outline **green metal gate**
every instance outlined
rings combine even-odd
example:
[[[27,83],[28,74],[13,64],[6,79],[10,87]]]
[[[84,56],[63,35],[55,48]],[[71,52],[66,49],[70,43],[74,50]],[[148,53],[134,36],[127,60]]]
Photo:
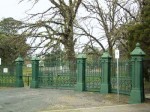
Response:
[[[85,86],[86,91],[100,91],[101,77],[101,65],[99,60],[92,60],[91,62],[87,62],[86,65],[85,81],[85,84],[86,88]]]
[[[144,75],[144,79],[143,80],[144,80],[144,92],[145,92],[145,94],[150,94],[150,86],[149,85],[150,85],[150,58],[146,58],[146,59],[144,59],[144,61],[143,61],[143,75]],[[145,80],[144,80],[145,79]]]
[[[28,66],[24,64],[23,69],[23,78],[24,86],[30,86],[30,85],[32,78],[32,67],[26,67]]]
[[[59,61],[54,61],[52,62],[44,62],[44,65],[42,66],[40,66],[39,70],[38,85],[39,87],[44,88],[61,88],[74,89],[76,82],[76,61],[74,62],[69,62],[67,61],[59,63],[61,62]]]
[[[32,76],[30,75],[23,75],[23,80],[24,86],[30,86],[32,78]]]
[[[119,93],[126,94],[128,94],[129,96],[131,89],[132,84],[131,73],[131,62],[129,61],[119,61]],[[116,72],[117,68],[117,64],[114,60],[111,64],[111,92],[117,93],[117,76]]]
[[[16,78],[15,73],[15,66],[13,65],[1,65],[0,68],[0,87],[15,87]]]

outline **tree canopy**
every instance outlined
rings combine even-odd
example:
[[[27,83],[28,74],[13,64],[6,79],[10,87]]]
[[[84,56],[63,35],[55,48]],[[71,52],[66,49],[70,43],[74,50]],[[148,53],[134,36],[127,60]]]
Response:
[[[22,24],[23,23],[19,21],[12,18],[6,18],[1,21],[0,22],[0,56],[2,59],[2,64],[9,64],[13,63],[16,58],[20,55],[22,56],[26,56],[27,52],[29,49],[30,48],[28,44],[26,44],[26,39],[20,34],[19,33],[19,28]]]
[[[64,47],[64,51],[66,52],[66,56],[68,60],[75,60],[75,52],[74,47],[76,43],[76,39],[74,35],[74,26],[78,10],[82,0],[69,0],[69,2],[62,0],[49,0],[50,4],[49,8],[47,9],[41,13],[32,14],[31,13],[30,18],[42,17],[40,19],[36,19],[36,21],[32,23],[29,23],[25,26],[28,27],[26,31],[28,33],[33,37],[38,38],[38,37],[43,38],[43,41],[41,41],[46,43],[45,44],[44,46],[45,48],[45,52],[46,52],[53,47],[61,45],[59,44],[61,43]],[[39,1],[33,0],[35,3],[35,4]],[[47,41],[48,39],[48,43],[47,43],[44,41]],[[40,42],[40,44],[38,46],[42,44]],[[26,0],[21,0],[24,1]]]
[[[142,0],[142,6],[140,16],[140,21],[135,23],[135,24],[129,27],[128,29],[129,35],[128,40],[129,44],[128,48],[129,46],[130,51],[134,49],[135,43],[139,42],[140,44],[141,42],[141,46],[146,53],[148,57],[149,55],[150,57],[150,45],[149,47],[150,41],[150,1],[148,0]]]
[[[79,47],[78,46],[77,42],[80,41],[80,37],[83,37],[85,41],[89,40],[83,44],[84,47],[89,46],[96,47],[96,49],[98,44],[99,49],[105,51],[107,48],[112,56],[115,48],[119,46],[122,51],[129,54],[134,48],[136,43],[139,42],[142,44],[142,48],[147,50],[148,53],[148,48],[144,47],[150,42],[144,40],[149,40],[149,34],[146,32],[149,32],[149,28],[148,24],[141,21],[141,20],[148,21],[144,15],[147,15],[149,12],[147,6],[143,3],[149,0],[90,0],[49,0],[49,7],[41,12],[33,14],[29,14],[29,19],[34,20],[25,24],[25,29],[24,34],[30,35],[31,38],[35,38],[33,40],[40,38],[41,42],[34,47],[39,47],[39,46],[44,48],[43,52],[51,52],[52,48],[57,46],[62,45],[68,60],[75,60],[75,46]],[[34,7],[41,0],[29,0],[30,3],[32,1]],[[86,12],[80,14],[81,9]],[[29,1],[27,0],[20,0],[23,1]],[[140,13],[144,11],[144,14]],[[147,14],[146,13],[145,9],[147,10]],[[45,54],[47,53],[42,53]]]

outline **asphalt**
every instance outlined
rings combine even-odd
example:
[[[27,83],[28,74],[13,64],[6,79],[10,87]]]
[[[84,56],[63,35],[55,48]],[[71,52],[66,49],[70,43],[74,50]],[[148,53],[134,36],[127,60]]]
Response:
[[[134,105],[130,105],[128,104],[128,100],[129,96],[124,95],[120,95],[119,98],[120,101],[118,101],[118,96],[115,94],[111,94],[103,95],[99,93],[91,92],[78,92],[73,90],[69,90],[49,89],[43,89],[37,88],[39,89],[21,88],[0,88],[0,112],[150,112],[150,95],[147,96],[147,98],[146,103]]]
[[[145,104],[132,104],[122,105],[108,106],[99,107],[85,108],[72,109],[60,110],[54,110],[40,111],[43,112],[150,112],[150,104],[149,104],[143,103]]]

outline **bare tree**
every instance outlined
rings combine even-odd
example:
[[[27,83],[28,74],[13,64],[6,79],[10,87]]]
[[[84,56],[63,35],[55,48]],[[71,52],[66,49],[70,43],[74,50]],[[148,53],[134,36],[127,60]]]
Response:
[[[76,39],[74,35],[74,25],[77,13],[82,0],[49,0],[50,4],[51,4],[48,9],[40,13],[32,14],[30,14],[30,19],[32,19],[36,17],[41,17],[35,22],[26,24],[26,28],[27,27],[24,33],[27,33],[33,37],[35,37],[32,42],[38,37],[43,38],[41,42],[37,45],[39,46],[46,41],[49,40],[45,47],[47,50],[52,47],[55,46],[59,45],[60,43],[64,45],[65,50],[67,57],[68,60],[74,60],[75,58],[75,53],[74,46],[76,42]],[[34,5],[40,1],[38,0],[32,0],[34,1]],[[24,1],[26,0],[22,0],[21,2]]]
[[[76,43],[77,39],[75,36],[75,34],[79,35],[86,38],[87,40],[89,37],[89,42],[87,42],[87,44],[91,44],[91,47],[95,48],[94,44],[96,43],[101,47],[104,52],[106,48],[106,45],[108,45],[108,49],[111,55],[113,55],[113,49],[117,42],[122,43],[126,48],[126,42],[125,38],[123,34],[126,33],[126,29],[123,27],[127,24],[132,23],[132,21],[138,21],[137,17],[138,11],[137,12],[138,7],[134,4],[140,3],[140,0],[101,0],[103,1],[97,0],[49,0],[50,4],[49,8],[44,11],[40,13],[41,12],[34,14],[30,14],[30,19],[32,19],[38,17],[40,18],[34,23],[32,23],[26,24],[27,28],[26,27],[26,32],[33,37],[34,37],[32,43],[34,43],[37,37],[41,38],[42,41],[38,44],[35,46],[41,46],[43,42],[44,43],[47,42],[44,47],[45,51],[46,51],[52,47],[54,47],[60,45],[60,43],[64,45],[65,50],[67,57],[68,60],[74,60],[75,58],[75,52],[74,47]],[[87,16],[82,18],[84,19],[83,20],[79,22],[77,19],[77,13],[81,4],[83,4],[83,5],[86,10]],[[31,0],[29,1],[34,1],[34,5],[40,1],[41,0]],[[80,30],[79,32],[75,32],[75,28],[79,28]],[[99,32],[99,35],[95,35],[95,32]],[[96,24],[90,24],[91,21]],[[103,43],[103,40],[105,40],[105,43]],[[24,1],[26,0],[21,0]]]
[[[85,21],[85,18],[88,19],[95,21],[97,24],[96,24],[99,29],[99,31],[104,31],[102,36],[95,36],[95,35],[91,33],[91,30],[94,30],[95,25],[90,28],[87,28],[80,25],[79,28],[82,30],[83,34],[81,35],[85,35],[88,36],[94,40],[98,42],[104,52],[105,48],[104,50],[105,47],[104,46],[106,43],[101,43],[103,42],[98,40],[102,40],[105,38],[108,46],[108,49],[111,55],[113,55],[113,48],[119,41],[123,41],[123,40],[120,35],[122,31],[121,32],[120,28],[123,29],[123,27],[122,26],[127,24],[131,22],[132,20],[136,21],[137,18],[136,17],[137,12],[135,2],[134,0],[123,0],[125,1],[119,0],[102,0],[104,1],[96,0],[91,0],[89,1],[85,0],[83,4],[83,5],[89,13],[90,14],[86,17],[84,17],[84,19]],[[92,29],[90,30],[88,29]]]

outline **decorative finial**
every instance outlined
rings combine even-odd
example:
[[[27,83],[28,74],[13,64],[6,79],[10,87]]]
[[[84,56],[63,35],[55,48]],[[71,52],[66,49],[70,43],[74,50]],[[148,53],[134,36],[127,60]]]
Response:
[[[138,43],[136,43],[136,47],[140,47],[140,44]]]
[[[108,52],[108,50],[105,50],[105,52]]]
[[[140,48],[140,44],[138,43],[137,42],[136,47],[131,53],[132,56],[144,56],[145,54],[145,52]]]

